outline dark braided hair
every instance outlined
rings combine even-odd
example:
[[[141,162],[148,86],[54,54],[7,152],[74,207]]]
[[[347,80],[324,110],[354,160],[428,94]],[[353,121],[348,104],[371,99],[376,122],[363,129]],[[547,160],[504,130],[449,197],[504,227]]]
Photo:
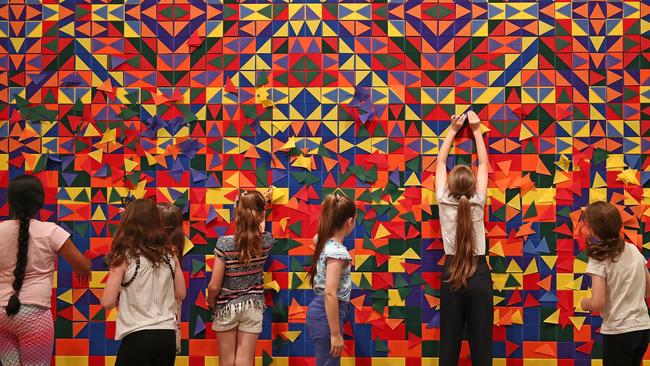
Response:
[[[37,177],[26,175],[21,175],[10,182],[8,189],[8,201],[13,217],[19,220],[18,247],[16,267],[13,272],[14,278],[12,285],[14,293],[10,298],[5,309],[7,315],[12,315],[17,314],[21,306],[19,295],[24,280],[27,260],[30,220],[43,206],[44,200],[44,190],[40,182]]]

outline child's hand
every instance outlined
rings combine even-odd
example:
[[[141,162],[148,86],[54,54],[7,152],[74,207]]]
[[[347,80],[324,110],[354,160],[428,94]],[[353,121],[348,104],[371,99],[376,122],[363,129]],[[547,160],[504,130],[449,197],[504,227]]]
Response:
[[[337,334],[332,334],[331,337],[331,348],[330,353],[332,357],[340,357],[345,347],[344,343],[343,338],[340,332]]]
[[[580,308],[585,311],[590,311],[589,307],[590,299],[588,298],[582,298],[580,302]]]
[[[210,309],[214,309],[216,304],[216,298],[218,294],[218,292],[216,291],[212,291],[208,288],[207,298],[206,299]]]
[[[480,130],[481,122],[479,118],[475,112],[470,110],[466,113],[469,124],[472,131],[475,131]]]
[[[268,190],[263,194],[263,196],[266,201],[266,202],[271,203],[274,189],[274,186],[270,186]]]
[[[91,278],[92,272],[93,271],[89,270],[87,271],[77,271],[76,274],[77,279],[80,283],[87,284]]]
[[[457,115],[453,115],[451,119],[451,127],[453,131],[457,132],[462,128],[466,118],[466,114],[463,114],[459,116]]]

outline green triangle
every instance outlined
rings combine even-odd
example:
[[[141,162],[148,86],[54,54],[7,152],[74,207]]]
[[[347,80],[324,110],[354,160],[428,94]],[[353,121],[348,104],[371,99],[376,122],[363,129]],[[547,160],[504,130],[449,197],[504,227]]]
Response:
[[[320,68],[310,57],[306,56],[304,56],[305,62],[304,61],[305,70],[310,71],[318,71],[321,69]]]
[[[299,236],[301,235],[302,229],[302,222],[299,221],[289,225],[289,228]]]
[[[263,355],[262,360],[263,365],[261,366],[270,366],[273,362],[273,358],[265,351],[263,351]]]
[[[74,231],[78,233],[82,237],[86,235],[90,226],[90,223],[87,221],[83,221],[85,222],[75,222],[74,225]]]
[[[270,19],[273,19],[273,9],[272,5],[269,5],[265,7],[258,11],[257,12],[262,15]]]
[[[408,287],[409,285],[403,275],[398,273],[394,275],[394,287],[397,288]]]
[[[294,257],[290,257],[291,259],[290,266],[289,270],[292,272],[305,272],[305,269],[303,265]]]
[[[376,339],[375,340],[375,351],[387,353],[388,351],[388,342],[385,341],[378,338]]]
[[[402,288],[398,288],[398,292],[402,300],[404,300],[412,293],[413,289],[409,287],[400,287]]]
[[[594,164],[599,164],[605,161],[606,161],[607,157],[608,157],[609,153],[608,151],[600,148],[596,148],[594,151],[593,156],[593,160]]]
[[[521,287],[521,284],[517,281],[515,277],[511,275],[509,275],[506,281],[505,286],[506,287]]]
[[[305,72],[305,84],[308,85],[309,85],[321,75],[322,74],[318,71],[309,71]]]
[[[537,213],[535,204],[533,201],[530,206],[528,210],[526,212],[523,218],[526,219],[533,218],[537,216]]]
[[[281,73],[274,78],[274,82],[277,82],[282,84],[286,86],[287,84],[288,86],[289,74],[288,72],[283,72],[285,73]]]
[[[367,276],[363,274],[362,273],[361,278],[359,285],[359,288],[362,289],[366,290],[371,291],[373,290],[372,285],[371,285],[366,277]]]

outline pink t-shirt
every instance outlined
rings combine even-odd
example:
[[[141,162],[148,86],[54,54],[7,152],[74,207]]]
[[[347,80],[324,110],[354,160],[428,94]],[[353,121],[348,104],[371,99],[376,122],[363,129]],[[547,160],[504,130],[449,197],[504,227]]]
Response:
[[[55,261],[58,251],[70,236],[64,229],[53,223],[31,220],[29,229],[28,256],[24,282],[19,295],[20,303],[43,306],[49,308],[51,304],[51,297],[53,281],[53,275],[55,268]],[[6,306],[9,299],[14,293],[12,286],[14,279],[13,272],[16,266],[18,246],[19,221],[15,220],[9,220],[0,223],[0,254],[0,302],[0,306]]]

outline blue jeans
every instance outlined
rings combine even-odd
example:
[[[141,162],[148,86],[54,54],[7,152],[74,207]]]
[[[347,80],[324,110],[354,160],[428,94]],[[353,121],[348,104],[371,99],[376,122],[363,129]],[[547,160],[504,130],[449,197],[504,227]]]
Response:
[[[340,357],[333,357],[330,355],[331,343],[331,335],[326,313],[324,297],[318,294],[312,301],[309,306],[306,317],[307,329],[313,341],[314,345],[316,361],[316,366],[336,366],[340,365]],[[341,332],[343,332],[343,323],[347,320],[351,307],[349,302],[339,301],[339,320]]]

